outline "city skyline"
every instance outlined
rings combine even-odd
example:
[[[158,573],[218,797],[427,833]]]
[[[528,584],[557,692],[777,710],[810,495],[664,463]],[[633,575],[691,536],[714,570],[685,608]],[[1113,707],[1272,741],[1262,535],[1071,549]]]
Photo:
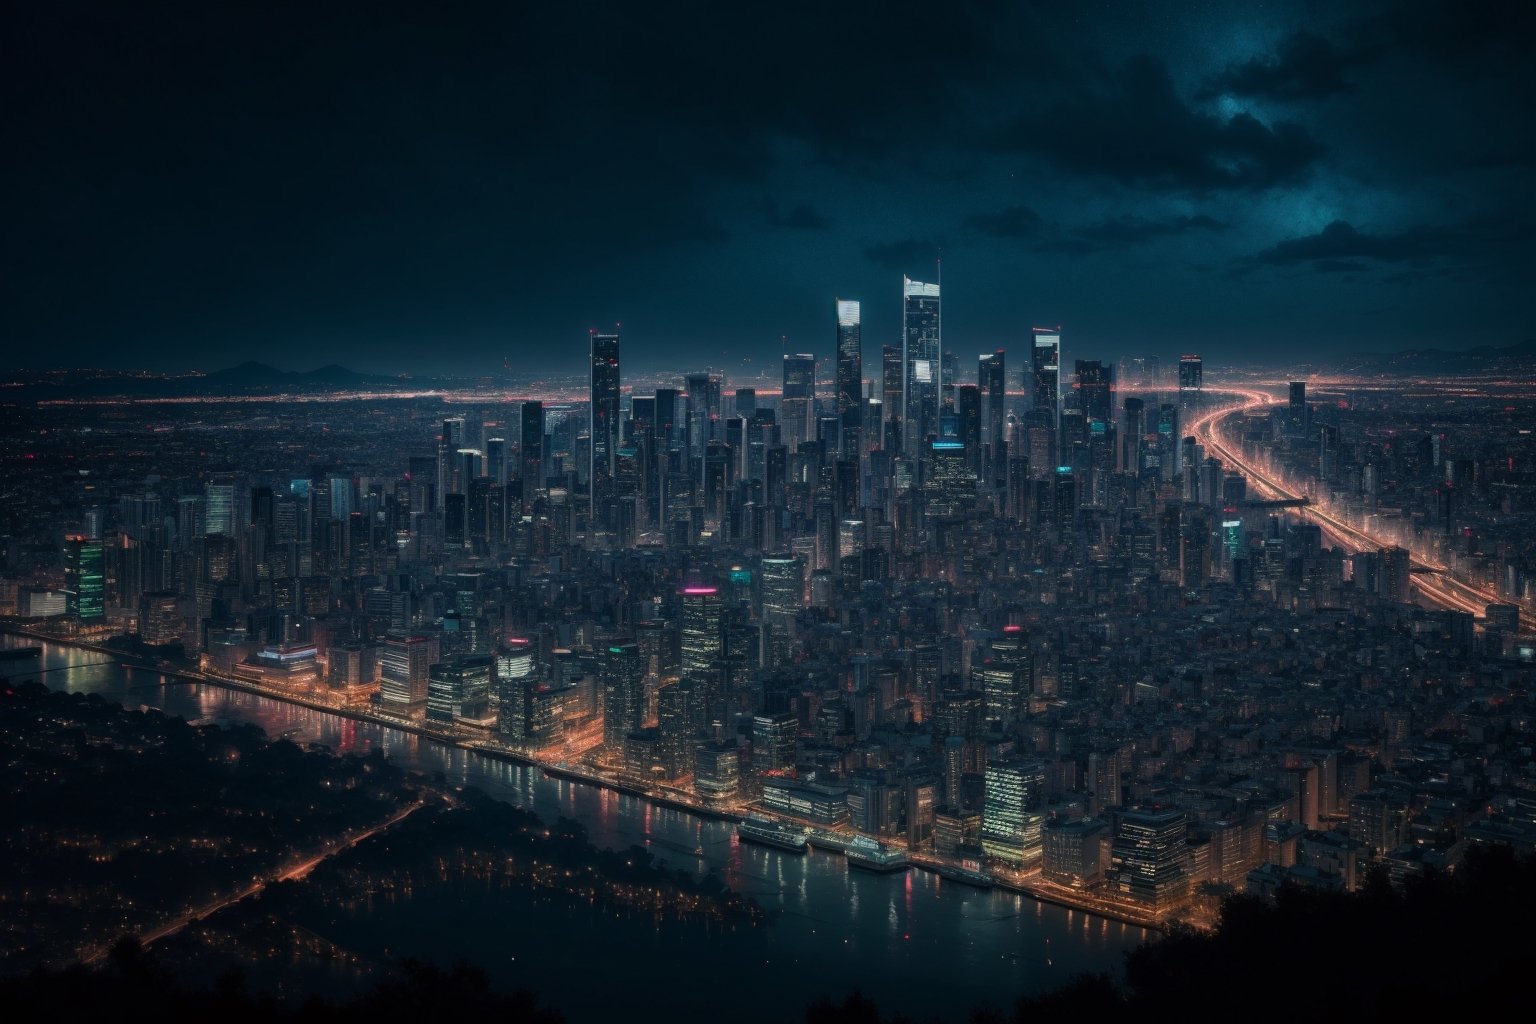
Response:
[[[67,0],[16,10],[0,64],[9,159],[0,168],[0,410],[0,997],[21,1021],[104,1017],[598,1021],[727,1017],[742,1023],[1172,1018],[1199,1006],[1346,1022],[1508,1014],[1529,952],[1504,934],[1536,905],[1536,314],[1526,294],[1536,274],[1536,5],[1509,0],[1016,2],[480,5],[443,12],[366,4],[123,6]],[[1273,999],[1274,976],[1316,965],[1309,985]]]

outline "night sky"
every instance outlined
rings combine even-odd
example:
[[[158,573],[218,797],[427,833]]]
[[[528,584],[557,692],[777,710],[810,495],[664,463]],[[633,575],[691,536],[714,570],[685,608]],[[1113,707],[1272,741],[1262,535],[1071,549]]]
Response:
[[[526,368],[579,371],[587,328],[622,322],[627,368],[775,366],[781,347],[831,354],[834,296],[863,299],[867,366],[898,334],[901,273],[927,280],[943,254],[944,340],[972,370],[976,352],[1020,344],[1032,323],[1063,324],[1066,359],[1200,351],[1211,361],[1524,342],[1536,337],[1531,300],[1536,273],[1536,5],[1527,2],[967,4],[813,3],[590,3],[398,6],[386,4],[91,4],[51,0],[10,6],[1,38],[4,228],[0,233],[0,318],[6,365],[216,368],[253,358],[294,370],[332,362],[377,372],[499,372],[504,358]]]

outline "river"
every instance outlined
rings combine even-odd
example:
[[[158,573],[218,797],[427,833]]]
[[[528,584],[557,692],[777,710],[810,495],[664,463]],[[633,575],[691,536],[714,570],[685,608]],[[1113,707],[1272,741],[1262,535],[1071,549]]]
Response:
[[[687,1019],[720,1012],[738,1021],[799,1021],[805,1004],[825,996],[840,999],[857,988],[889,1011],[959,1021],[976,1006],[1007,1007],[1017,995],[1047,991],[1083,971],[1117,971],[1124,951],[1146,939],[1146,930],[999,890],[983,891],[916,869],[888,876],[847,869],[841,856],[817,851],[799,856],[737,841],[733,826],[583,783],[546,777],[539,769],[489,758],[376,724],[362,723],[264,697],[123,667],[98,652],[45,643],[41,661],[0,662],[0,676],[39,679],[54,689],[98,693],[130,708],[151,707],[192,720],[256,724],[268,734],[360,754],[380,749],[396,764],[422,772],[442,772],[453,784],[472,785],[551,820],[560,815],[582,822],[594,843],[617,849],[642,844],[674,868],[715,871],[778,915],[771,926],[728,930],[571,908],[518,893],[489,897],[482,885],[449,883],[398,900],[369,902],[306,924],[341,944],[370,956],[414,956],[446,962],[464,958],[485,968],[499,985],[529,987],[575,1022],[607,1020],[622,1006]],[[4,635],[4,647],[37,642]]]

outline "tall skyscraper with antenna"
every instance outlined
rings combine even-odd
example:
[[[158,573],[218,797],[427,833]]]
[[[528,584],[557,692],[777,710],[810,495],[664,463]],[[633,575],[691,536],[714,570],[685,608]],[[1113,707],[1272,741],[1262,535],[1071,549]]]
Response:
[[[939,434],[941,350],[940,285],[915,281],[903,276],[903,385],[904,452],[914,458],[922,451],[926,438]]]
[[[620,350],[618,334],[599,334],[594,331],[591,335],[591,360],[589,426],[591,464],[589,475],[591,501],[590,520],[592,526],[607,525],[608,510],[614,499],[614,484],[620,425]]]

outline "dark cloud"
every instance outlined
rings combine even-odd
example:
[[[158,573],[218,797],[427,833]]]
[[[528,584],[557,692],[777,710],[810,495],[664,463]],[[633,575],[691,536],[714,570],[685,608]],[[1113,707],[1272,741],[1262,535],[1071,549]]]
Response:
[[[1220,232],[1230,230],[1230,225],[1207,215],[1183,215],[1166,219],[1152,219],[1128,214],[1075,228],[1072,234],[1085,241],[1105,246],[1134,244],[1156,238],[1200,231]]]
[[[866,258],[876,264],[891,269],[908,270],[917,264],[931,262],[938,258],[942,243],[934,240],[909,238],[866,246],[863,251]]]
[[[1321,273],[1358,273],[1370,269],[1367,264],[1357,260],[1333,259],[1320,259],[1313,264],[1313,269]]]
[[[1342,220],[1335,220],[1315,234],[1284,240],[1238,263],[1239,274],[1258,267],[1308,266],[1319,273],[1354,272],[1395,265],[1418,270],[1434,268],[1448,280],[1468,280],[1457,276],[1475,267],[1483,277],[1523,276],[1533,263],[1532,241],[1536,239],[1536,227],[1524,219],[1478,218],[1459,223],[1413,225],[1399,230],[1375,233],[1362,231]]]
[[[1039,112],[1020,115],[999,140],[1003,150],[1036,155],[1064,171],[1092,174],[1131,184],[1198,193],[1221,189],[1266,189],[1303,181],[1325,149],[1302,125],[1288,122],[1265,124],[1247,112],[1225,119],[1193,108],[1178,95],[1166,66],[1154,57],[1144,56],[1131,59],[1103,88],[1067,98]]]
[[[962,227],[995,238],[1026,238],[1038,236],[1046,229],[1045,220],[1035,211],[1025,206],[1015,205],[998,211],[978,212],[968,215],[962,223]]]
[[[1284,100],[1307,100],[1353,92],[1356,87],[1348,74],[1373,60],[1386,50],[1383,46],[1368,43],[1346,49],[1311,31],[1303,30],[1291,34],[1281,41],[1273,54],[1258,56],[1230,65],[1220,74],[1209,80],[1199,95],[1207,99],[1224,94]]]
[[[890,336],[880,295],[900,270],[929,265],[945,237],[959,241],[945,337],[1000,342],[1018,321],[1019,278],[1038,280],[1058,319],[1088,323],[1103,337],[1143,337],[1149,308],[1234,348],[1265,330],[1296,336],[1280,316],[1255,325],[1251,310],[1272,308],[1279,267],[1309,276],[1316,293],[1287,314],[1308,324],[1359,301],[1346,276],[1411,273],[1416,289],[1382,318],[1407,339],[1454,306],[1459,330],[1528,331],[1529,307],[1509,300],[1533,265],[1530,221],[1532,3],[1347,0],[1304,8],[1212,0],[1198,4],[1116,4],[1089,18],[1074,5],[965,0],[946,5],[788,0],[771,8],[692,0],[650,7],[605,0],[489,5],[403,18],[392,6],[345,0],[310,7],[170,0],[150,7],[61,0],[29,5],[0,40],[7,159],[0,162],[0,331],[18,358],[177,365],[291,357],[295,366],[334,360],[383,371],[478,367],[522,346],[530,364],[565,366],[557,340],[604,321],[666,340],[668,366],[779,335],[824,338],[825,292],[868,296],[869,337]],[[1273,223],[1336,208],[1350,233],[1275,242]],[[1142,246],[1147,266],[1077,274],[1061,256],[1112,252]],[[1219,239],[1221,251],[1254,253],[1235,280],[1214,253],[1193,264],[1188,255]]]
[[[787,212],[781,212],[776,201],[770,198],[764,201],[764,212],[769,224],[776,227],[807,230],[824,230],[832,227],[833,221],[807,205],[802,204],[794,207]]]
[[[1420,226],[1393,233],[1375,235],[1361,232],[1345,221],[1334,220],[1316,234],[1285,240],[1252,256],[1253,263],[1284,266],[1314,261],[1330,263],[1328,269],[1339,269],[1339,261],[1370,260],[1389,263],[1410,262],[1426,262],[1442,255],[1463,235],[1459,230],[1441,227]]]

